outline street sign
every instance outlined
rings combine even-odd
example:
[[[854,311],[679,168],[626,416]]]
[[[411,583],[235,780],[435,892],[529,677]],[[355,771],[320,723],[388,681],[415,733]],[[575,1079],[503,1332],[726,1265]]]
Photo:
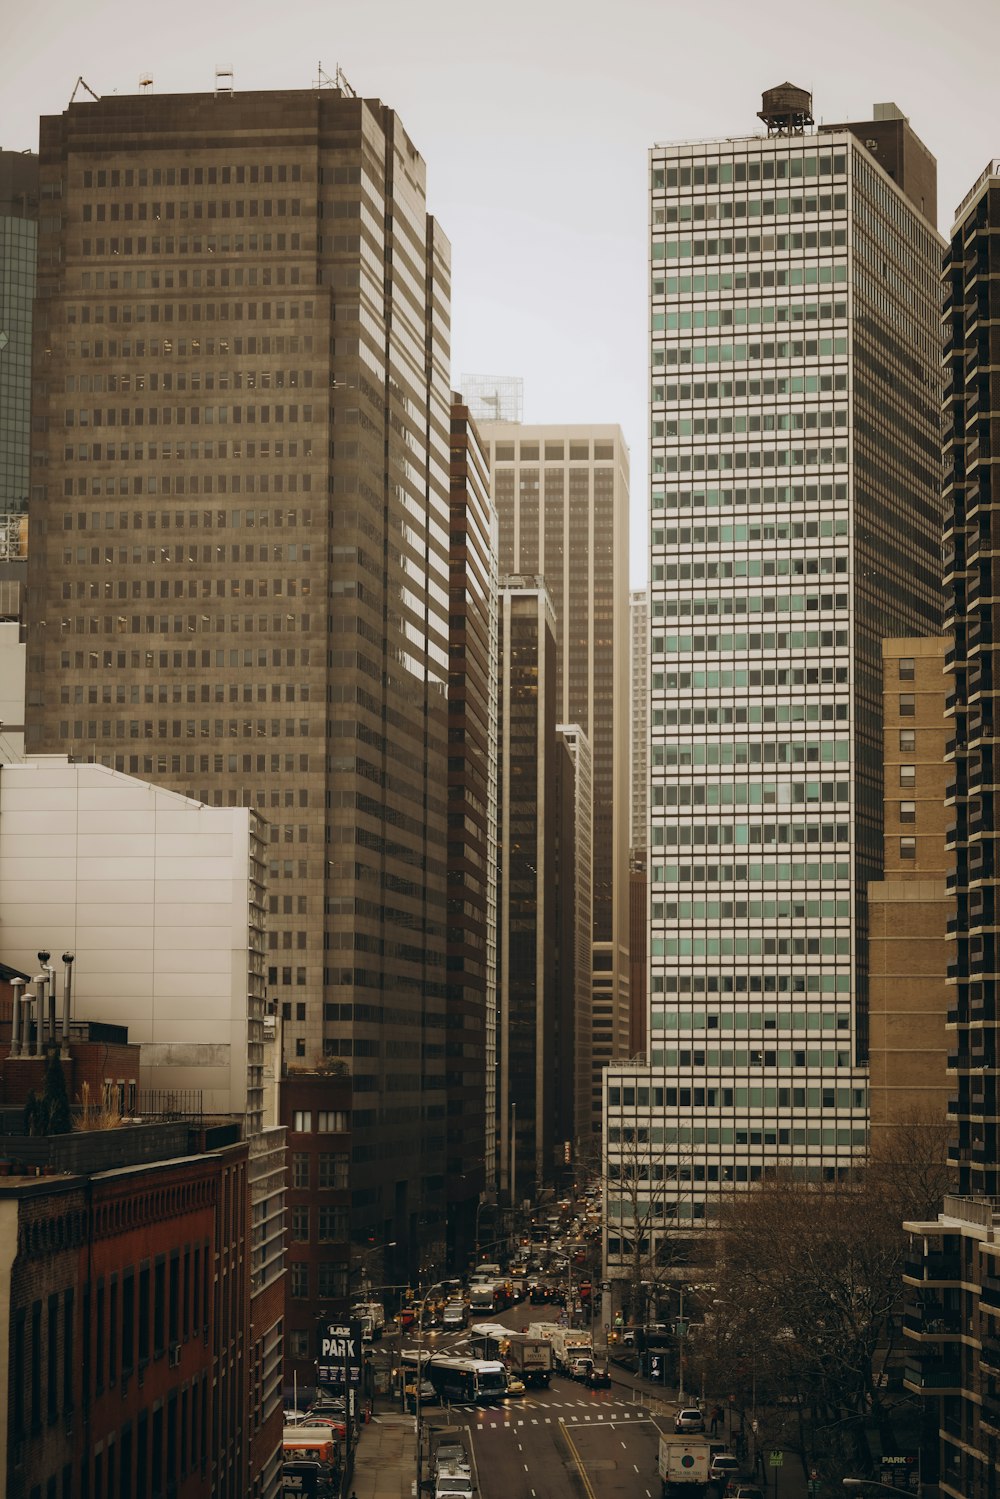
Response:
[[[769,1465],[773,1468],[778,1468],[783,1466],[783,1450],[779,1449],[771,1449],[769,1456]]]
[[[327,1385],[359,1385],[362,1360],[362,1338],[363,1328],[360,1320],[347,1323],[321,1323],[318,1330],[317,1383]]]

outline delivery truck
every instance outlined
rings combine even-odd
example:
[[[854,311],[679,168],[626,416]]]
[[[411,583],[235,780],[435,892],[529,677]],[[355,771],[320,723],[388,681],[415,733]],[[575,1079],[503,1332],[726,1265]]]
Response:
[[[546,1338],[524,1333],[511,1332],[507,1339],[507,1361],[509,1370],[520,1378],[527,1387],[548,1388],[553,1368],[554,1360],[551,1342]]]
[[[659,1441],[658,1471],[662,1486],[663,1499],[675,1499],[675,1495],[695,1496],[704,1492],[708,1483],[711,1445],[707,1439],[698,1437],[673,1436],[661,1434]]]

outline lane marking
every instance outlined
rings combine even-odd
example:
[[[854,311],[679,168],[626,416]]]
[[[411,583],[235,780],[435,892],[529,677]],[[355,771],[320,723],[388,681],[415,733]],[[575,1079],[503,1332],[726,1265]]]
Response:
[[[564,1425],[564,1435],[575,1463],[588,1499],[596,1499],[594,1492],[568,1428]]]

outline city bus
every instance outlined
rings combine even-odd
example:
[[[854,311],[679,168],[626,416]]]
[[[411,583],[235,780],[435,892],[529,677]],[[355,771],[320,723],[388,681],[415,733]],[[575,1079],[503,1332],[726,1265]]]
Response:
[[[470,1358],[448,1358],[434,1355],[424,1367],[424,1373],[442,1399],[457,1402],[470,1403],[485,1402],[503,1398],[507,1388],[507,1371],[501,1361]]]

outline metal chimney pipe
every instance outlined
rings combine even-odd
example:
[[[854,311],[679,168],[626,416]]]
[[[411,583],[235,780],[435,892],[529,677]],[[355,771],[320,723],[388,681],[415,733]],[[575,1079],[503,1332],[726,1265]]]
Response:
[[[57,985],[56,968],[50,963],[46,963],[46,970],[49,978],[48,993],[48,1030],[50,1043],[53,1047],[56,1043],[57,1029]]]
[[[63,1059],[69,1058],[69,1040],[71,1009],[72,966],[75,954],[67,952],[62,955],[62,959],[65,966],[64,979],[61,1055]]]
[[[10,1057],[18,1057],[21,1053],[21,1010],[22,994],[26,981],[20,978],[13,978],[10,984],[13,990],[12,1011],[12,1019]]]
[[[41,1002],[43,1009],[42,1021],[44,1040],[43,1049],[54,1042],[55,1036],[51,998],[51,973],[50,961],[51,953],[47,950],[40,950],[37,954],[38,961],[45,979],[45,986],[41,993]]]
[[[35,1043],[36,1041],[35,1054],[38,1058],[44,1055],[46,1036],[47,997],[46,993],[48,980],[47,974],[42,973],[35,976],[34,981],[36,989],[36,1013],[37,1019]]]

